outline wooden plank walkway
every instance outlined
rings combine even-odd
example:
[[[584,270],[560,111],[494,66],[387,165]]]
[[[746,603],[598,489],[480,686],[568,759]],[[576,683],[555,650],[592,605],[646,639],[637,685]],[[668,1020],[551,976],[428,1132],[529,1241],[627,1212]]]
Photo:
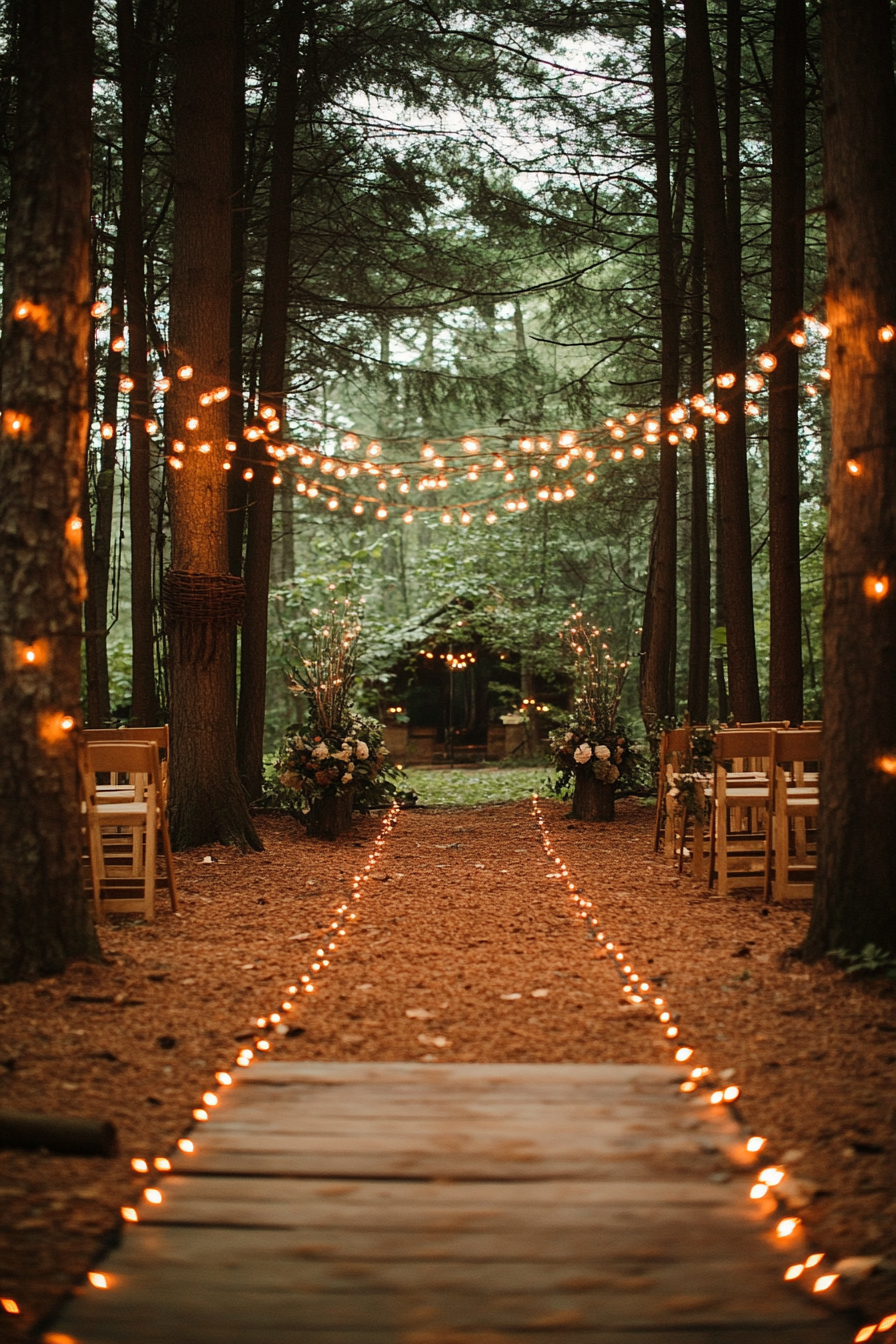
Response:
[[[54,1329],[80,1344],[522,1344],[594,1341],[599,1344],[842,1344],[854,1334],[847,1323],[781,1282],[783,1269],[797,1251],[776,1249],[746,1194],[750,1177],[735,1170],[746,1157],[742,1136],[726,1110],[677,1092],[679,1071],[665,1066],[553,1064],[263,1063],[241,1072],[208,1123],[197,1128],[195,1156],[178,1158],[159,1207],[141,1204],[141,1218],[102,1266],[112,1282],[108,1292],[84,1288],[68,1306]]]

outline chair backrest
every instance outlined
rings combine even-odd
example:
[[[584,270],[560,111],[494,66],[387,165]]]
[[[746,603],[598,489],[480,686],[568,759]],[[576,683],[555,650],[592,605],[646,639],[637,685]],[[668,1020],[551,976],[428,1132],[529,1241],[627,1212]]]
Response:
[[[821,729],[823,725],[821,720],[815,721],[805,721],[800,724],[800,728],[804,730]]]
[[[686,728],[678,728],[665,731],[663,735],[663,747],[665,754],[688,751],[690,743],[690,730]]]
[[[776,721],[763,721],[743,723],[738,723],[734,726],[738,729],[752,730],[753,729],[773,728],[788,729],[790,726],[790,720],[780,720]]]
[[[774,733],[773,760],[776,765],[782,762],[796,762],[819,761],[821,753],[821,730],[800,728]]]
[[[169,732],[168,724],[157,726],[138,728],[101,729],[88,729],[83,731],[82,738],[86,743],[122,743],[133,742],[154,743],[158,749],[160,760],[170,755]]]
[[[714,743],[713,758],[717,763],[728,759],[749,758],[769,758],[772,751],[771,744],[777,730],[755,728],[747,729],[741,728],[719,730]]]
[[[147,787],[154,790],[161,773],[156,743],[143,742],[87,742],[83,750],[85,794],[92,800],[96,795],[95,777],[99,772],[115,775],[127,774],[135,783],[135,801],[142,801],[140,796]],[[136,781],[141,776],[139,791]]]

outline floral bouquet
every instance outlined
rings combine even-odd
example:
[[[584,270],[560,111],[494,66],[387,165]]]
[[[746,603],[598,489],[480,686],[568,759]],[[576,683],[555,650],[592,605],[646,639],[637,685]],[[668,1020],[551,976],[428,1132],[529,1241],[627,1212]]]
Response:
[[[350,706],[356,675],[361,622],[349,599],[334,598],[322,622],[313,624],[305,655],[293,670],[292,692],[307,701],[307,723],[301,731],[288,732],[274,769],[281,786],[297,795],[298,810],[311,833],[334,837],[349,826],[353,809],[364,811],[389,802],[395,788],[384,776],[388,753],[384,745],[384,728],[377,720],[358,716]],[[312,608],[311,617],[321,617],[320,610]]]
[[[573,816],[582,819],[612,819],[614,789],[620,778],[634,768],[636,756],[619,715],[619,704],[630,664],[629,660],[614,661],[607,638],[613,634],[611,629],[601,629],[584,619],[583,613],[574,608],[574,614],[560,632],[561,642],[570,657],[575,684],[575,705],[565,724],[549,738],[550,749],[559,777],[554,786],[556,792],[563,793],[574,779]]]
[[[298,793],[301,813],[308,814],[315,800],[352,791],[354,807],[365,810],[381,801],[382,782],[378,780],[388,753],[383,745],[384,729],[378,721],[348,713],[341,729],[326,736],[312,729],[286,737],[275,767],[281,785]]]

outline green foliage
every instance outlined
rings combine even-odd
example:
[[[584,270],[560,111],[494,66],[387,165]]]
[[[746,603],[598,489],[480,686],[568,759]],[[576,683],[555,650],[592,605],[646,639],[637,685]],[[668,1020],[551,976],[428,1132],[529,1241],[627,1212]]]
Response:
[[[843,948],[831,950],[827,955],[839,963],[845,974],[859,976],[883,975],[896,980],[896,955],[872,943],[868,943],[858,952]]]
[[[535,792],[544,793],[547,786],[544,770],[535,768],[498,769],[494,767],[482,769],[417,769],[410,767],[400,772],[424,806],[476,806],[517,801],[529,797]]]

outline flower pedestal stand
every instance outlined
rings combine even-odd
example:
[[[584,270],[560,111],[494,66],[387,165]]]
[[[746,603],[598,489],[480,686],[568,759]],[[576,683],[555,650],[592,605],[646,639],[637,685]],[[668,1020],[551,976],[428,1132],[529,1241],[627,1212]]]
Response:
[[[604,782],[596,778],[592,766],[589,761],[587,764],[577,765],[575,771],[575,783],[571,814],[574,819],[585,821],[613,821],[615,817],[615,783]]]
[[[350,829],[352,820],[354,788],[346,788],[337,793],[313,800],[306,824],[307,835],[314,838],[334,839]]]

